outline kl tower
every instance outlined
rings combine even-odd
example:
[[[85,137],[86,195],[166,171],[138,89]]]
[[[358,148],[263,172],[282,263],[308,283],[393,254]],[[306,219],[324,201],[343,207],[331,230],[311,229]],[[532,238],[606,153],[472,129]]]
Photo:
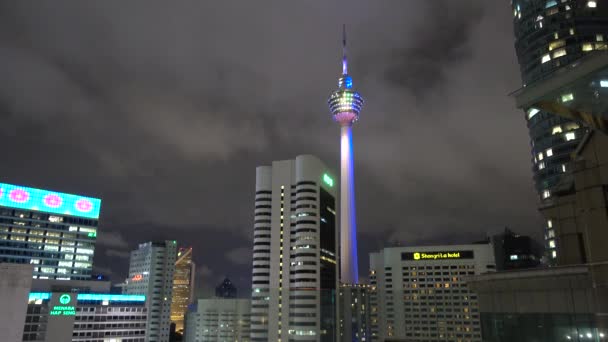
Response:
[[[338,81],[338,89],[331,94],[328,100],[329,107],[335,121],[341,126],[341,172],[340,195],[341,204],[340,209],[340,281],[347,284],[358,284],[358,265],[355,200],[352,134],[352,124],[358,120],[360,111],[364,102],[362,97],[358,92],[354,91],[352,78],[348,74],[348,64],[346,52],[346,31],[343,27],[343,45],[342,74]]]

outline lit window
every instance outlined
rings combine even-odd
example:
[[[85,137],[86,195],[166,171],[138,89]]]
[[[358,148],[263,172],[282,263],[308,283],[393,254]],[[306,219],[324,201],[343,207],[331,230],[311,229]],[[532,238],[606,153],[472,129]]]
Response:
[[[545,63],[551,60],[551,58],[549,54],[545,54],[547,55],[542,56],[541,63]]]
[[[510,255],[510,260],[518,260],[518,255]]]
[[[569,94],[563,94],[561,97],[561,101],[564,102],[568,102],[574,100],[574,97],[572,93],[567,93]]]
[[[567,54],[565,48],[561,48],[559,49],[554,51],[553,54],[553,58],[558,58],[563,56]]]
[[[568,141],[575,140],[576,138],[576,136],[574,132],[569,132],[565,134],[565,138],[567,142]]]
[[[591,0],[587,2],[587,7],[592,8],[596,8],[597,6],[597,2],[595,0]]]
[[[600,82],[600,86],[604,88],[607,87],[608,87],[608,80],[601,80]]]
[[[555,134],[562,133],[562,128],[559,124],[558,126],[554,126],[552,130],[552,134]]]
[[[545,163],[543,162],[541,162],[538,167],[539,170],[541,170],[545,168]]]
[[[547,233],[548,238],[554,238],[555,236],[555,231],[551,229],[552,230],[548,230]]]
[[[563,40],[556,40],[558,41],[554,41],[549,44],[549,51],[551,51],[558,48],[565,46],[565,41]],[[556,34],[557,36],[557,33]]]
[[[544,190],[542,194],[542,198],[545,199],[549,198],[551,195],[550,191],[548,190]]]
[[[569,31],[570,35],[574,35],[575,33],[574,28],[570,28]]]
[[[582,46],[582,51],[592,51],[593,49],[593,44],[589,43],[583,43]]]
[[[555,250],[554,249],[551,253],[552,258],[556,258],[557,254]]]
[[[549,8],[557,5],[557,2],[554,0],[550,0],[546,2],[546,8]]]
[[[551,157],[553,154],[553,152],[551,148],[547,149],[545,153],[547,157]]]
[[[555,246],[555,240],[549,240],[549,247],[551,248],[555,248],[556,244]]]
[[[565,174],[566,170],[566,165],[564,164],[560,165],[562,166],[562,172],[564,172]]]
[[[565,130],[568,131],[578,129],[580,126],[576,123],[567,123],[569,124],[565,124]]]
[[[536,108],[530,108],[528,111],[528,119],[530,119],[536,115],[536,114],[540,112],[540,110]]]
[[[558,39],[559,37],[558,32],[554,32],[554,39]]]
[[[601,34],[596,34],[596,41],[603,41],[603,35]]]
[[[547,220],[547,226],[548,228],[552,228],[552,220]]]

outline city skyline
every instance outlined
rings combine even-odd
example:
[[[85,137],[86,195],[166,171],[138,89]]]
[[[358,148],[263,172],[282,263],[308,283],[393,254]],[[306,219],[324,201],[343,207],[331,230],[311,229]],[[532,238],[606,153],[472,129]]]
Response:
[[[10,147],[3,182],[102,198],[104,204],[95,256],[96,271],[106,272],[112,265],[127,264],[128,252],[144,241],[184,237],[196,252],[198,283],[211,288],[228,275],[242,291],[248,287],[251,238],[253,171],[256,165],[300,154],[315,154],[337,171],[340,160],[334,125],[328,125],[324,99],[335,83],[336,36],[346,20],[353,44],[351,64],[360,91],[368,97],[366,123],[357,128],[356,160],[360,275],[367,274],[366,254],[396,240],[404,244],[467,242],[484,237],[488,229],[500,230],[506,225],[523,234],[540,235],[524,116],[507,95],[521,85],[512,42],[512,13],[508,4],[492,6],[476,0],[455,4],[439,1],[432,4],[403,4],[402,10],[355,2],[347,11],[348,20],[340,19],[338,3],[328,5],[329,17],[318,17],[317,4],[301,5],[299,13],[317,17],[322,24],[309,32],[309,23],[293,17],[253,12],[280,26],[279,30],[243,20],[253,29],[232,31],[228,25],[204,18],[205,8],[198,10],[150,5],[133,24],[127,15],[114,16],[117,9],[98,4],[97,18],[113,18],[83,23],[76,17],[91,18],[90,9],[74,6],[62,17],[41,5],[32,10],[25,4],[2,5],[0,25],[8,34],[0,39],[6,49],[0,71],[9,76],[0,88],[0,115],[9,123],[0,129],[0,141]],[[158,42],[142,42],[132,37],[155,35],[154,24],[165,12],[195,26],[172,24],[157,36]],[[125,278],[126,266],[113,268],[112,281]],[[420,22],[416,17],[436,17],[435,26]],[[214,14],[223,19],[230,13],[219,5]],[[248,49],[248,58],[236,57],[241,49]],[[122,9],[126,15],[137,9],[127,6]],[[35,48],[23,48],[22,38]],[[129,29],[132,35],[114,36]],[[215,46],[209,55],[205,46]],[[164,234],[159,228],[172,228]]]

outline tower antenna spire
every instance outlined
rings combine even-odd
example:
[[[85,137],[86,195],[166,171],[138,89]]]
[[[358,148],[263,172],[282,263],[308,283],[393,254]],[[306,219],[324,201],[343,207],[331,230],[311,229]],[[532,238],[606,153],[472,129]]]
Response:
[[[343,57],[342,61],[343,75],[347,75],[348,73],[347,57],[346,46],[346,26],[347,25],[343,24]]]

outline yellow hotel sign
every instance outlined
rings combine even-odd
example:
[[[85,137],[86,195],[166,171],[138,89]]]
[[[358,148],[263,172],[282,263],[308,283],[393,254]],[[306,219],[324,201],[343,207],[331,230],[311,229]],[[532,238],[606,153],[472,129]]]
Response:
[[[474,255],[473,251],[440,251],[418,252],[406,252],[402,253],[401,260],[412,260],[416,261],[427,260],[442,260],[465,259],[473,259]]]

